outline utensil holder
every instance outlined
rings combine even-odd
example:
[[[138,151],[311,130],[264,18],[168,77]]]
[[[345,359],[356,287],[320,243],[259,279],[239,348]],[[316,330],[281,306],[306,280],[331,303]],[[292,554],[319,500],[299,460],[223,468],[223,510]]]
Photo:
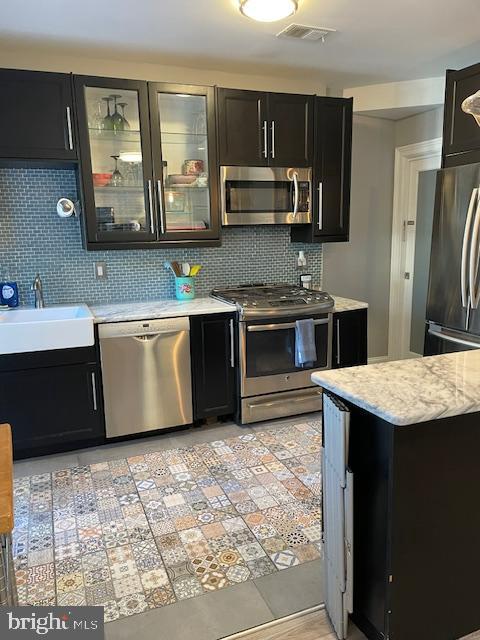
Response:
[[[189,300],[194,299],[195,295],[195,288],[194,277],[187,276],[189,277],[175,277],[175,292],[177,300]]]

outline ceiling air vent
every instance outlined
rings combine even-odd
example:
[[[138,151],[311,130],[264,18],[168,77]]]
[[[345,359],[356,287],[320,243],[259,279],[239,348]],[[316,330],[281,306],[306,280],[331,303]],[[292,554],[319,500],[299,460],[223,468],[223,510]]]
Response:
[[[311,41],[317,41],[321,40],[323,42],[329,34],[337,31],[334,29],[308,26],[292,23],[277,34],[277,37],[286,37]]]

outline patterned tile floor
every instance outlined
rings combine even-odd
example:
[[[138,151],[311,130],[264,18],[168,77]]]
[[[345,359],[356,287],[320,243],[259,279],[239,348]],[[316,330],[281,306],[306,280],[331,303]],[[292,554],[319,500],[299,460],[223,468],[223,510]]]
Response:
[[[17,479],[15,483],[15,515],[14,551],[20,604],[52,605],[104,605],[106,622],[129,616],[246,581],[316,559],[320,556],[321,479],[320,462],[321,434],[319,421],[282,426],[186,448],[167,450]]]

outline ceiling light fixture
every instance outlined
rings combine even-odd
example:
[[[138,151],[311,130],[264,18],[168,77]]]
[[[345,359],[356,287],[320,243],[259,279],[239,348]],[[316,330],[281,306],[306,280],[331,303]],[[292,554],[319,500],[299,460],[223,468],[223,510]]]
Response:
[[[461,107],[464,112],[473,116],[480,127],[480,90],[474,94],[466,98],[462,103]]]
[[[298,0],[240,0],[239,8],[242,14],[254,20],[262,22],[274,22],[288,17],[296,13],[298,9]]]

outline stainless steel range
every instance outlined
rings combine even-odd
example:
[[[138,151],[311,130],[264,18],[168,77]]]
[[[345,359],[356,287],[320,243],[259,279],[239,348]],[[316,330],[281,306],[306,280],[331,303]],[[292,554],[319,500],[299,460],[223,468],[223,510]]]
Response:
[[[227,289],[214,289],[211,295],[221,300],[236,304],[239,313],[238,338],[241,401],[240,406],[240,422],[246,423],[318,410],[321,408],[321,390],[311,382],[311,371],[331,368],[332,345],[332,310],[335,302],[327,293],[285,284],[253,284]],[[312,317],[315,327],[315,339],[317,358],[312,366],[302,368],[295,365],[296,320]]]

